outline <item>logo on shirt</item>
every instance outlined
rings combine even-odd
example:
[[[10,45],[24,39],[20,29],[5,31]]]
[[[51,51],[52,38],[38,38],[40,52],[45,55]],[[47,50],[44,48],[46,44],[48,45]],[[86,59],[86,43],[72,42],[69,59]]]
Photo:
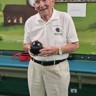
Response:
[[[60,29],[58,28],[55,29],[57,30],[55,31],[60,32]]]
[[[57,26],[56,28],[55,26],[55,29],[54,32],[55,30],[54,35],[62,35],[63,34],[62,27]]]

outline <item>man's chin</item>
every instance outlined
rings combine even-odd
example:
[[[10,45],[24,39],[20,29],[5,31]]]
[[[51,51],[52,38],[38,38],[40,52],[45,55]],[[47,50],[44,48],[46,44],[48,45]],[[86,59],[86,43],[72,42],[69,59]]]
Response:
[[[47,16],[47,13],[45,11],[41,11],[39,12],[41,16]]]
[[[46,17],[48,15],[46,14],[41,14],[40,13],[41,17]]]

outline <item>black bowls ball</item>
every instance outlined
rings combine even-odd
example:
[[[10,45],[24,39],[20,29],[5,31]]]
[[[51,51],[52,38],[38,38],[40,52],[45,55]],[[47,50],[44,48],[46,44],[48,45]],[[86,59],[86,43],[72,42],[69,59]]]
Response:
[[[40,53],[40,49],[44,48],[43,47],[42,43],[37,40],[35,42],[34,40],[31,44],[31,47],[30,52],[34,54],[34,55],[38,55]]]

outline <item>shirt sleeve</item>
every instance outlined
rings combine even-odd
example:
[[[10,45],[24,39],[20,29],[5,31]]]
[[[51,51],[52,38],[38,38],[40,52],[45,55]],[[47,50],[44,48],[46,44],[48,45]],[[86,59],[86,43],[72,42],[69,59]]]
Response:
[[[67,41],[70,42],[75,42],[79,41],[78,36],[76,30],[75,25],[72,18],[68,13],[67,16],[68,14],[67,27]]]
[[[24,43],[29,43],[27,44],[31,43],[30,33],[30,29],[28,23],[26,21],[24,28],[24,39],[23,43],[26,44]]]

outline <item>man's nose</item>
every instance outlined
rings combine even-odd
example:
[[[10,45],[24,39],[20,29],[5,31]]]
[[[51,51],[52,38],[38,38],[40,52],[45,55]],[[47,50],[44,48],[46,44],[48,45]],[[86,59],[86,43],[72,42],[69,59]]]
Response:
[[[39,2],[40,6],[44,6],[44,2],[41,0],[40,0],[40,4]]]

